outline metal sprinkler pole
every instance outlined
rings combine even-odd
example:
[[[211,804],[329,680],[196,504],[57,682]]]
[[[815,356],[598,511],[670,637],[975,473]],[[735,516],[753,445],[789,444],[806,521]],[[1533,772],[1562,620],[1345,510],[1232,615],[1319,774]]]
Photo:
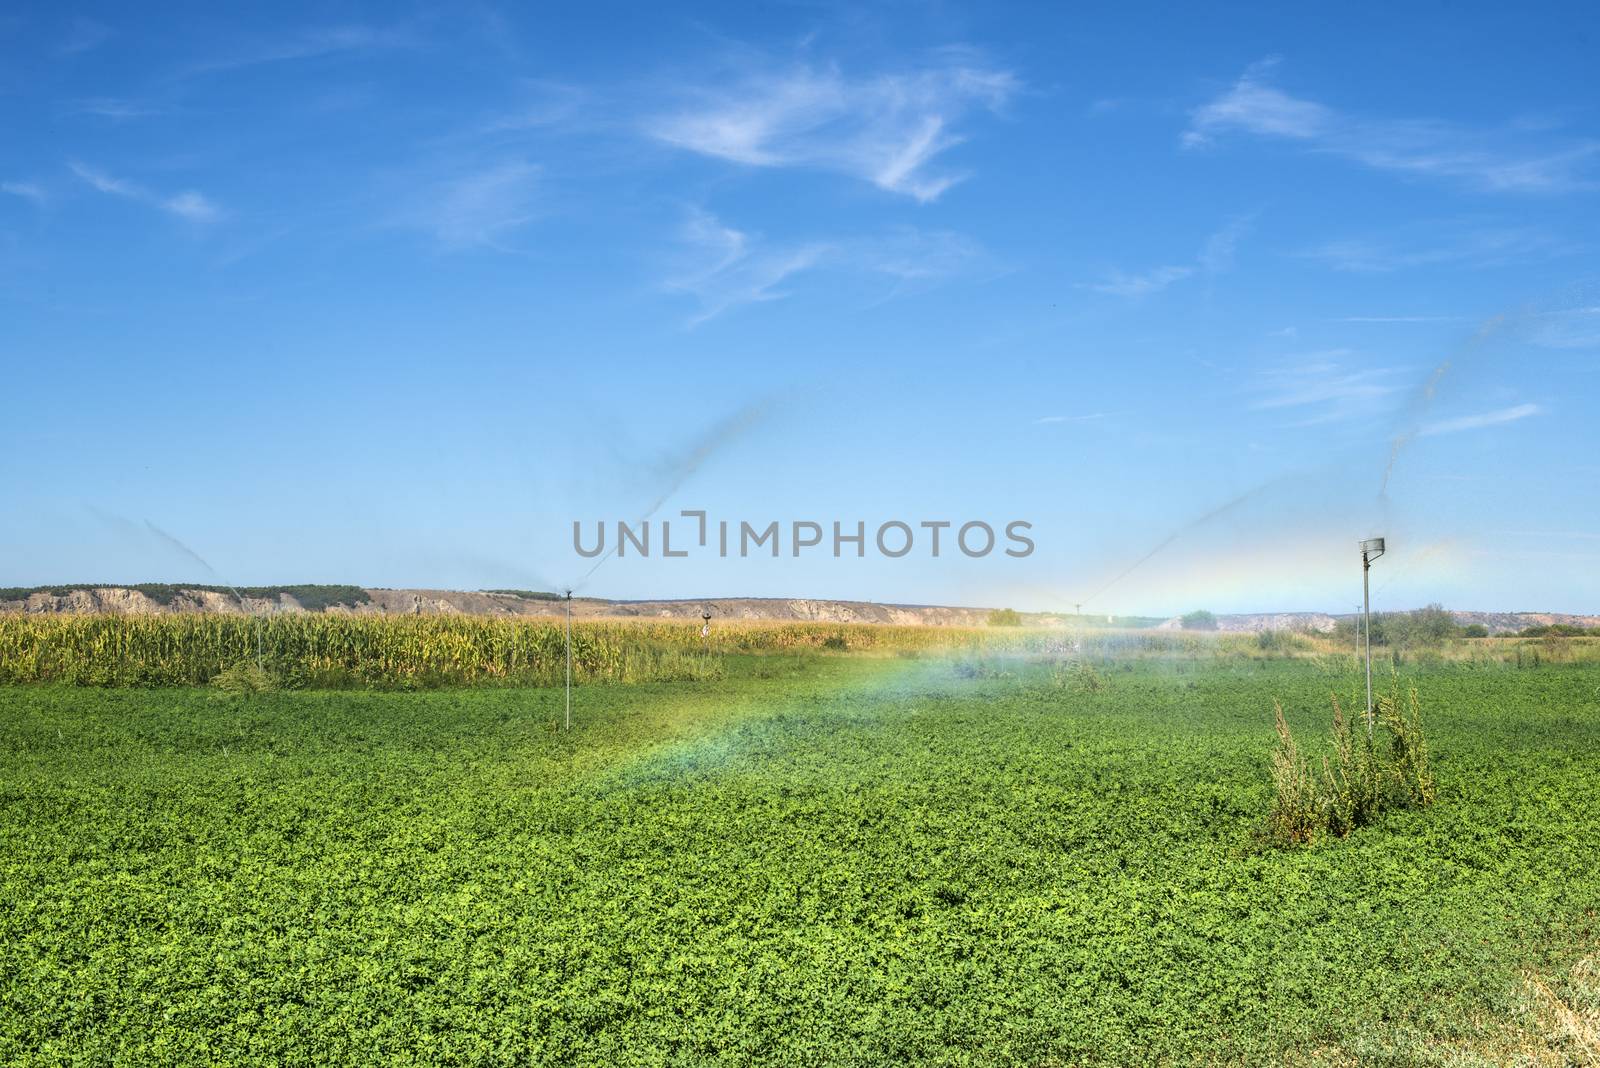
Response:
[[[1366,715],[1369,740],[1374,732],[1374,710],[1372,694],[1370,636],[1370,582],[1369,577],[1371,562],[1383,554],[1385,550],[1385,541],[1382,537],[1363,541],[1360,545],[1363,565],[1363,613],[1365,620],[1365,635],[1364,644],[1366,687]]]
[[[1366,714],[1369,738],[1373,732],[1372,695],[1370,642],[1370,604],[1369,583],[1370,563],[1364,552],[1363,557],[1363,584],[1364,592],[1363,611],[1365,622],[1364,656],[1365,660]]]
[[[572,649],[571,640],[571,604],[572,592],[569,588],[566,592],[566,638],[565,642],[566,664],[565,731],[570,732],[571,724]]]

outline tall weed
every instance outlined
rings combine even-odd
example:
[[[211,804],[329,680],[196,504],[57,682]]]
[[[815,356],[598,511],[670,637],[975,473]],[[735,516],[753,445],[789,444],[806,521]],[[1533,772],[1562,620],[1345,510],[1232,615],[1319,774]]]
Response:
[[[1321,756],[1315,765],[1299,751],[1279,702],[1274,702],[1277,742],[1270,758],[1274,795],[1267,831],[1270,838],[1284,844],[1311,842],[1322,836],[1342,837],[1376,820],[1383,811],[1394,808],[1425,807],[1434,801],[1435,788],[1422,721],[1419,697],[1412,687],[1403,703],[1398,689],[1375,700],[1376,723],[1388,737],[1387,748],[1365,729],[1364,717],[1347,719],[1336,696],[1332,700],[1331,753]]]

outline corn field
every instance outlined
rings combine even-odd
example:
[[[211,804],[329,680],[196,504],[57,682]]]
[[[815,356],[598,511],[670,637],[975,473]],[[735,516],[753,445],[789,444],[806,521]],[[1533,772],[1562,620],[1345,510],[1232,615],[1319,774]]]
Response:
[[[0,614],[0,683],[58,682],[92,686],[204,685],[231,666],[256,662],[259,642],[261,666],[287,686],[425,688],[482,684],[553,685],[564,679],[564,633],[561,619],[505,619],[452,615],[387,617],[305,613],[268,616],[188,614],[121,616]],[[586,620],[573,622],[574,680],[579,683],[677,681],[720,677],[727,655],[816,651],[885,656],[956,655],[1068,656],[1101,662],[1156,658],[1198,662],[1307,656],[1351,669],[1356,659],[1324,638],[1285,634],[1269,642],[1247,634],[1203,635],[1179,631],[1074,630],[1033,628],[966,628],[806,622],[718,620],[704,639],[697,620]],[[1487,639],[1408,654],[1407,661],[1478,667],[1514,667],[1600,659],[1600,640]]]
[[[95,686],[203,685],[231,666],[258,660],[273,675],[289,685],[428,687],[500,682],[552,686],[565,677],[564,632],[561,620],[508,620],[465,616],[379,617],[297,614],[262,617],[235,615],[86,616],[0,616],[0,683],[55,682]],[[698,621],[574,621],[573,668],[575,682],[674,681],[718,676],[723,655],[808,650],[886,652],[974,647],[988,636],[981,630],[841,624],[724,622],[702,639]]]

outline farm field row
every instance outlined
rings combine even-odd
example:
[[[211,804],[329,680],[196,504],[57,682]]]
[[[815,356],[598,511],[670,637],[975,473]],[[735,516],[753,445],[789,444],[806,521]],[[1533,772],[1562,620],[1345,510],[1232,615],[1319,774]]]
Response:
[[[0,613],[0,684],[50,682],[98,686],[204,685],[231,668],[259,665],[280,685],[291,688],[366,688],[417,689],[482,685],[550,686],[563,680],[566,666],[565,632],[560,620],[514,620],[452,615],[389,618],[312,615],[33,616]],[[1127,629],[917,626],[719,621],[704,637],[697,622],[586,620],[572,626],[573,672],[578,683],[714,680],[727,674],[729,657],[814,652],[906,657],[1023,655],[1120,663],[1135,659],[1211,663],[1283,658],[1318,658],[1325,669],[1353,667],[1351,642],[1287,631],[1239,634]],[[1379,646],[1377,657],[1390,665],[1459,665],[1492,668],[1600,661],[1600,639],[1553,637],[1457,640],[1419,645]]]
[[[720,680],[583,687],[572,733],[554,731],[561,691],[511,687],[406,693],[300,691],[233,696],[200,689],[0,688],[0,1062],[234,1063],[985,1064],[1286,1063],[1504,1063],[1521,1054],[1563,1064],[1573,1041],[1540,991],[1583,1010],[1585,965],[1600,943],[1600,671],[1588,664],[1491,673],[1446,666],[1418,673],[1440,790],[1432,809],[1396,812],[1346,838],[1288,850],[1262,843],[1275,698],[1310,749],[1326,727],[1329,690],[1350,696],[1356,677],[1312,659],[1202,663],[1132,660],[1083,675],[1025,661],[773,656],[742,660]]]

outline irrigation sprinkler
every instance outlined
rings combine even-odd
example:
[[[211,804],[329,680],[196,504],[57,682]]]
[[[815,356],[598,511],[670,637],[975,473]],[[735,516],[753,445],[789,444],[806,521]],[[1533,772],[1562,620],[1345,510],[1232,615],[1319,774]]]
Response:
[[[712,616],[709,606],[703,608],[701,616],[703,623],[701,634],[703,641],[708,639],[710,631],[709,626]]]
[[[570,587],[566,592],[565,635],[565,730],[571,732],[572,672],[571,611],[572,591]]]
[[[1370,585],[1369,574],[1372,561],[1382,556],[1386,550],[1385,539],[1381,537],[1362,541],[1360,545],[1363,567],[1363,614],[1365,622],[1365,637],[1364,644],[1366,687],[1366,714],[1369,740],[1374,729],[1374,710],[1372,692],[1372,674],[1370,644],[1371,617],[1370,608]]]

